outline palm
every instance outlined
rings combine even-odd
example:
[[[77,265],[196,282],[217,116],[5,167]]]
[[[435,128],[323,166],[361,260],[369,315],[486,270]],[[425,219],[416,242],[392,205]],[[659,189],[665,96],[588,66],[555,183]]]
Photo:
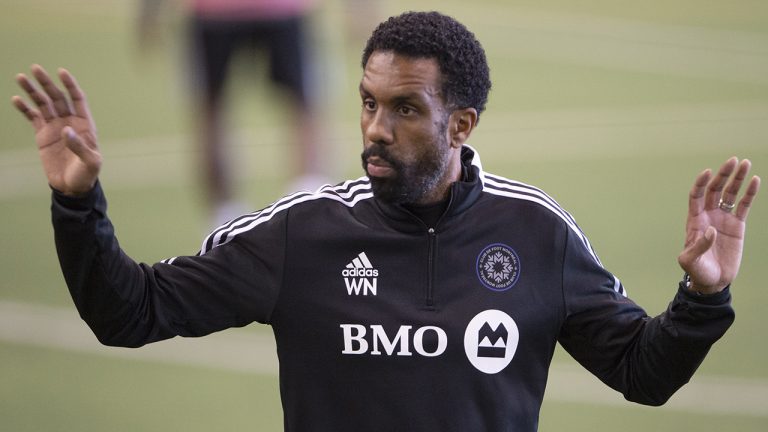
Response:
[[[96,144],[96,138],[91,122],[87,119],[74,116],[69,116],[64,118],[57,118],[47,123],[43,127],[36,131],[35,137],[39,153],[49,184],[54,188],[61,191],[81,191],[89,189],[91,169],[74,153],[68,148],[62,136],[62,130],[69,125],[80,137],[86,141],[86,145],[93,148]]]
[[[717,208],[710,210],[706,210],[688,222],[688,231],[692,241],[704,236],[707,227],[712,226],[717,230],[717,237],[713,246],[692,263],[688,273],[697,275],[697,282],[706,286],[725,285],[735,277],[740,264],[742,252],[745,228],[745,222],[740,220],[734,215]]]

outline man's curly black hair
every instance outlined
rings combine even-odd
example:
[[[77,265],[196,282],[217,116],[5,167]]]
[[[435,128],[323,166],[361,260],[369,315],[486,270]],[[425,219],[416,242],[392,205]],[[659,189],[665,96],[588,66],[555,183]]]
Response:
[[[362,65],[364,69],[373,51],[392,51],[397,54],[415,58],[436,58],[443,79],[442,91],[447,105],[453,109],[471,107],[477,110],[478,116],[485,108],[491,84],[488,66],[484,50],[473,34],[462,24],[450,17],[437,12],[408,12],[392,17],[379,25],[368,40],[362,56]]]

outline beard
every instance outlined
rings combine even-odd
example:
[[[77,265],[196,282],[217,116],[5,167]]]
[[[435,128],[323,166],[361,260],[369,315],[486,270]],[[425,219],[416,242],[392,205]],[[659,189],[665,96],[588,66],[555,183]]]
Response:
[[[363,169],[367,172],[367,159],[372,156],[376,156],[389,163],[396,174],[390,177],[377,177],[369,176],[374,196],[386,202],[398,204],[412,204],[419,203],[428,195],[444,180],[450,161],[449,145],[443,133],[434,145],[428,146],[428,150],[418,156],[416,160],[412,162],[401,161],[392,155],[386,145],[375,144],[369,147],[361,154]]]

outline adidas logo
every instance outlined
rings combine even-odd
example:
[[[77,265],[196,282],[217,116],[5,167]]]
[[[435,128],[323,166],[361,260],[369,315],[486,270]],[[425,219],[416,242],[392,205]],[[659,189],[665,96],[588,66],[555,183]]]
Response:
[[[377,269],[375,269],[366,255],[364,251],[357,255],[342,271],[348,295],[377,295],[377,278],[379,274]]]

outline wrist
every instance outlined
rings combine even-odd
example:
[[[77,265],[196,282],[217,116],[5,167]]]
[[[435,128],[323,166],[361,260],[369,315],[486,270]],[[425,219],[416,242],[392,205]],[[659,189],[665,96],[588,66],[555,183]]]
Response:
[[[717,294],[725,289],[729,285],[719,288],[713,286],[709,287],[705,287],[698,285],[691,279],[690,275],[686,272],[683,277],[679,284],[680,288],[684,289],[688,292],[695,295],[700,296],[709,296]]]
[[[49,183],[49,188],[56,193],[60,195],[72,198],[81,198],[86,197],[92,193],[96,186],[98,179],[96,179],[88,185],[86,185],[82,188],[74,189],[70,188],[65,190],[66,189],[60,189],[54,186]]]
[[[88,191],[84,193],[75,195],[75,194],[63,192],[48,184],[52,192],[53,201],[66,208],[89,210],[94,206],[100,194],[102,194],[100,182],[97,180],[93,187]]]

